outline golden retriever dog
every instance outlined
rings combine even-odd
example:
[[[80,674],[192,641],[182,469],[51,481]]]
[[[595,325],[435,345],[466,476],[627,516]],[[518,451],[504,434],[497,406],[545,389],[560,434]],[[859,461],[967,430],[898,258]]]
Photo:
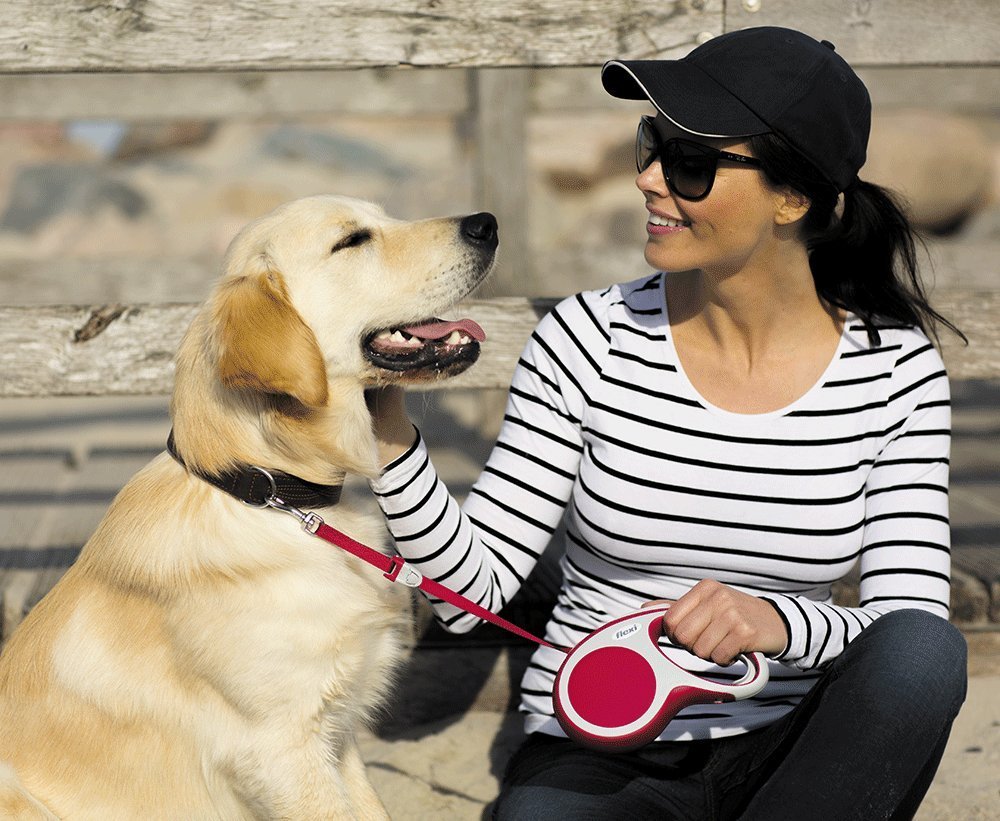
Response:
[[[127,483],[71,568],[14,633],[0,658],[0,817],[41,819],[378,819],[387,815],[367,779],[354,737],[386,697],[410,631],[406,594],[374,568],[307,532],[286,512],[246,504],[209,480],[263,469],[331,497],[349,473],[371,476],[378,470],[366,387],[439,379],[463,370],[477,358],[482,333],[474,323],[435,320],[476,287],[491,269],[497,245],[496,221],[488,214],[410,222],[392,220],[373,204],[324,195],[291,202],[243,229],[227,251],[221,280],[190,326],[178,351],[172,409],[174,455],[161,453]],[[329,502],[315,509],[328,524],[377,549],[385,549],[385,527],[376,514]]]

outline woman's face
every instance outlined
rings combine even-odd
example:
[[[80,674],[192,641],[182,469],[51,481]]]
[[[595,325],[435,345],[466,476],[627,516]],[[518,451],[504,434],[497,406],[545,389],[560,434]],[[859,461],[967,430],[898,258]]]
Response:
[[[707,197],[698,201],[685,200],[669,191],[659,160],[654,162],[636,177],[636,185],[644,195],[648,213],[645,259],[653,268],[665,271],[702,270],[727,275],[737,272],[773,248],[775,241],[776,215],[786,196],[770,186],[760,169],[722,160],[718,164],[714,185]],[[734,153],[752,156],[747,144],[736,140],[719,140],[697,137],[682,131],[661,115],[657,115],[655,126],[662,140],[681,137]]]

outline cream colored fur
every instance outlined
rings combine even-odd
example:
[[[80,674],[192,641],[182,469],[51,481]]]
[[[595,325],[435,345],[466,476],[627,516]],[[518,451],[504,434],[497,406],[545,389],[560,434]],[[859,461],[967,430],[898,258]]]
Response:
[[[201,480],[161,453],[121,490],[75,564],[27,617],[0,656],[0,817],[23,819],[378,819],[386,815],[366,776],[354,735],[386,696],[409,629],[406,597],[375,570],[303,531],[292,517],[276,511],[251,509]],[[363,395],[364,387],[401,379],[372,367],[362,355],[361,340],[371,329],[419,321],[446,309],[476,286],[489,266],[461,240],[457,218],[400,223],[370,204],[331,196],[292,202],[245,228],[227,251],[222,279],[188,331],[178,354],[172,414],[177,447],[190,467],[213,473],[241,463],[266,465],[323,484],[340,483],[348,472],[371,476],[376,470],[375,445]],[[385,543],[383,524],[343,504],[318,512],[333,526],[376,548]],[[372,239],[331,250],[358,230],[369,232]]]

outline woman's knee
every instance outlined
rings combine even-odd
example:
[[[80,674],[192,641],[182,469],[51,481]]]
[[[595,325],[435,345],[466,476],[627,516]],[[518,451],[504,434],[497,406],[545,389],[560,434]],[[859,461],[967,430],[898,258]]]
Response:
[[[961,670],[963,677],[967,664],[967,646],[963,634],[948,621],[927,611],[915,609],[900,609],[884,614],[864,631],[859,638],[870,644],[878,643],[883,651],[903,660],[922,661],[926,664],[931,663],[952,670]]]
[[[596,763],[596,758],[566,739],[533,734],[517,749],[508,764],[499,793],[492,807],[492,818],[498,821],[516,821],[589,817],[590,805],[600,800],[606,774]],[[613,792],[615,784],[608,784],[607,789]]]
[[[511,789],[501,793],[494,802],[490,816],[493,821],[525,821],[530,818],[539,821],[548,818],[555,819],[559,817],[555,814],[563,811],[560,802],[553,800],[553,796],[545,788],[537,789],[529,787]]]
[[[589,819],[611,819],[636,817],[627,813],[616,796],[616,790],[604,791],[591,785],[572,784],[573,779],[561,778],[557,774],[552,778],[504,785],[494,802],[491,816],[494,821],[562,821],[566,819],[578,819],[582,821]]]
[[[851,655],[857,658],[858,670],[878,693],[891,693],[900,706],[907,702],[925,709],[940,709],[953,718],[965,698],[967,682],[967,644],[961,632],[945,619],[923,610],[901,609],[883,615],[861,633],[845,654],[849,663]]]

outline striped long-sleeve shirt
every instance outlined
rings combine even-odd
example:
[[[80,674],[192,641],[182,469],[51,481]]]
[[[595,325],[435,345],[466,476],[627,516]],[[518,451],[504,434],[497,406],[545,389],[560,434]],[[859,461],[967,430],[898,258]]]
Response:
[[[684,709],[668,726],[661,739],[710,738],[743,732],[776,721],[800,700],[830,661],[881,613],[912,606],[948,617],[950,564],[947,483],[950,430],[949,388],[942,361],[924,334],[912,328],[884,327],[874,347],[858,319],[848,316],[835,356],[818,382],[790,406],[769,414],[739,415],[710,405],[688,381],[672,344],[662,274],[567,298],[541,321],[525,348],[513,379],[504,423],[487,465],[461,508],[437,477],[420,440],[372,483],[401,553],[423,572],[497,612],[520,587],[564,516],[566,524],[561,591],[545,631],[547,641],[571,647],[590,631],[652,599],[677,599],[701,579],[711,578],[772,602],[786,623],[790,642],[770,664],[771,681],[757,699]],[[526,730],[562,734],[553,716],[551,691],[562,653],[540,646],[521,683]],[[831,586],[860,562],[860,606],[837,606],[831,603]],[[724,679],[735,675],[665,642],[666,655],[688,670]],[[453,631],[469,630],[477,620],[437,601],[435,615]]]

